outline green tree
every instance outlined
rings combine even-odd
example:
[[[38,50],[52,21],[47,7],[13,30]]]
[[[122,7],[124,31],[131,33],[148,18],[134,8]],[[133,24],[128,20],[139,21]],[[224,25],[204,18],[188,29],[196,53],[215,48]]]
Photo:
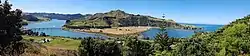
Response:
[[[237,19],[237,20],[233,22],[228,25],[227,25],[220,29],[215,32],[207,33],[198,33],[191,38],[181,42],[182,43],[178,43],[172,52],[174,55],[185,56],[208,56],[206,55],[212,56],[216,56],[214,55],[221,56],[245,56],[249,55],[250,51],[249,46],[250,48],[250,43],[249,39],[250,35],[249,32],[250,34],[249,28],[250,30],[250,23],[249,25],[250,20],[250,16],[247,16],[241,19]]]
[[[19,54],[23,53],[23,51],[21,47],[23,46],[21,42],[18,41],[22,40],[20,28],[22,27],[21,22],[22,21],[21,16],[22,11],[18,9],[17,9],[14,11],[10,11],[12,5],[8,3],[8,1],[6,0],[5,2],[0,4],[0,27],[1,25],[0,30],[0,56],[3,55],[3,56],[8,55],[14,56]]]
[[[210,56],[214,56],[214,52],[217,51],[213,48],[211,48],[215,46],[212,46],[212,47],[202,40],[203,39],[197,38],[190,38],[192,39],[188,39],[186,40],[181,43],[177,44],[172,52],[175,56],[177,55],[178,56],[208,56],[206,55]]]
[[[109,41],[97,39],[91,38],[84,38],[82,41],[80,46],[79,47],[79,52],[81,56],[121,56],[122,52],[121,54],[121,45],[117,43],[115,42],[117,41]]]
[[[161,26],[160,29],[160,31],[155,38],[154,42],[160,46],[157,46],[156,50],[162,51],[167,50],[171,50],[171,47],[170,47],[173,43],[172,39],[171,41],[169,37],[168,39],[167,31],[165,30],[167,30],[165,26]]]
[[[142,41],[137,39],[134,39],[130,37],[131,38],[127,38],[124,43],[123,48],[123,54],[126,56],[148,56],[153,54],[153,49],[151,43],[146,41]]]

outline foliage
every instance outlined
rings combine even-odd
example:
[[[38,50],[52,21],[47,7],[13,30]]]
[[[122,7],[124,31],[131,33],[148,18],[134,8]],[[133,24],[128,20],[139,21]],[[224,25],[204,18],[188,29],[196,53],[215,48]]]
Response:
[[[82,17],[86,17],[90,15],[88,15],[74,14],[65,14],[51,13],[25,13],[26,15],[30,15],[38,17],[38,19],[41,18],[45,18],[43,19],[47,18],[54,19],[65,20],[69,20],[78,19]]]
[[[238,19],[230,24],[225,26],[221,28],[215,32],[199,32],[192,36],[194,37],[190,38],[172,38],[167,36],[167,32],[165,32],[165,27],[161,27],[161,32],[154,38],[156,39],[152,41],[154,42],[147,42],[153,40],[146,40],[146,41],[130,37],[129,38],[117,39],[119,40],[123,43],[121,47],[123,48],[121,52],[124,56],[147,56],[151,55],[160,56],[237,56],[241,55],[244,56],[249,55],[250,51],[250,26],[250,16],[247,16],[241,19]],[[95,47],[94,50],[96,50],[97,46],[101,44],[102,45],[106,45],[104,44],[98,43],[94,43],[99,41],[101,40],[96,40],[92,39],[94,40],[89,40],[84,42],[85,44],[82,44],[82,46],[86,45],[87,46],[86,43],[90,43],[92,44],[89,46]],[[93,50],[93,48],[89,47],[84,48],[90,50]],[[83,51],[86,52],[90,52],[88,51]],[[101,48],[103,47],[99,47],[97,48]],[[94,54],[98,54],[100,53],[96,53]]]
[[[98,39],[90,38],[84,38],[82,41],[80,46],[79,47],[79,51],[81,56],[121,56],[122,52],[121,54],[121,45],[117,43],[115,42],[117,41],[106,41]]]
[[[8,1],[6,0],[5,2],[0,4],[0,26],[1,24],[0,31],[0,38],[1,36],[0,45],[0,56],[3,55],[3,56],[10,55],[14,56],[23,53],[25,47],[22,42],[18,42],[21,40],[22,40],[20,28],[22,27],[21,20],[22,22],[21,15],[22,11],[18,9],[17,9],[14,11],[10,11],[12,5],[8,3]]]
[[[36,43],[40,43],[40,44],[48,47],[52,47],[57,48],[69,50],[77,50],[79,45],[80,45],[81,42],[82,41],[69,38],[57,37],[45,36],[47,37],[39,36],[29,36],[25,35],[23,36],[24,40],[29,40],[27,41],[32,40],[30,41]],[[42,43],[40,42],[44,40],[43,39],[50,39],[50,42]]]
[[[164,24],[164,26],[173,27],[184,27],[183,25],[176,23],[172,20],[166,20],[162,21],[163,19],[156,18],[154,17],[141,15],[137,15],[129,14],[123,11],[119,10],[112,10],[112,11],[104,13],[97,13],[93,15],[89,15],[88,17],[84,17],[84,19],[79,19],[71,20],[66,24],[66,28],[67,26],[76,26],[80,27],[85,26],[109,26],[113,27],[128,26],[160,26],[160,24]],[[67,27],[69,28],[71,27]]]
[[[23,35],[36,36],[47,36],[49,35],[45,35],[47,34],[43,32],[38,33],[40,32],[35,32],[31,30],[23,30],[22,33]]]
[[[27,20],[28,21],[37,21],[40,20],[36,17],[32,15],[22,15],[23,19]]]
[[[211,47],[207,44],[201,39],[197,38],[190,38],[192,39],[188,39],[178,44],[177,43],[172,53],[175,55],[180,56],[186,56],[184,55],[189,56],[205,56],[209,55],[214,56],[213,54],[213,50],[210,49],[213,47]]]
[[[148,56],[153,54],[153,48],[150,42],[146,41],[142,41],[137,39],[133,39],[130,37],[131,38],[127,38],[124,42],[123,47],[123,55],[128,56]]]
[[[249,28],[250,24],[249,25],[250,19],[250,17],[248,16],[245,17],[241,19],[238,19],[230,24],[225,26],[224,27],[220,29],[215,32],[208,33],[204,32],[202,33],[198,33],[191,38],[184,41],[176,45],[176,46],[172,52],[173,54],[183,56],[183,55],[192,56],[208,56],[206,55],[212,56],[216,56],[214,55],[221,56],[232,56],[245,55],[249,55],[250,49],[249,51],[250,43],[249,39],[250,35],[249,32],[250,32]]]

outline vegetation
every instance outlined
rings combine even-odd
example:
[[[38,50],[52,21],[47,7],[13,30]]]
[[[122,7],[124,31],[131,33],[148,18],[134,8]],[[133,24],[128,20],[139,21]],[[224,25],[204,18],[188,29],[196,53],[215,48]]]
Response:
[[[28,14],[33,16],[46,18],[55,19],[64,20],[68,20],[79,19],[79,18],[88,16],[88,15],[74,14],[65,14],[51,13],[26,13],[24,14]]]
[[[84,38],[82,41],[80,47],[79,45],[79,50],[80,56],[121,56],[121,46],[118,42],[117,44],[116,41],[105,41],[100,39],[88,38]]]
[[[72,40],[68,42],[61,39],[55,39],[52,41],[48,43],[46,43],[42,44],[49,47],[64,48],[70,50],[76,50],[78,45],[79,55],[84,56],[167,56],[218,56],[245,56],[249,55],[250,51],[249,47],[250,47],[249,36],[250,38],[250,26],[249,28],[250,22],[250,16],[246,16],[246,17],[237,20],[221,28],[215,32],[199,32],[195,34],[192,38],[172,38],[167,36],[167,32],[165,32],[165,27],[161,27],[161,32],[156,36],[154,40],[146,40],[138,39],[135,37],[130,37],[106,39],[92,38],[85,38],[81,40],[83,41],[77,40]],[[47,37],[29,37],[24,39],[32,41],[40,40],[44,38],[49,38]]]
[[[164,26],[176,28],[182,28],[187,26],[183,25],[177,23],[172,20],[169,20],[161,19],[149,16],[137,15],[130,14],[123,12],[125,11],[117,10],[112,10],[112,11],[104,13],[97,13],[93,15],[85,16],[87,17],[82,17],[82,19],[77,19],[68,21],[68,22],[65,26],[65,27],[72,28],[109,28],[113,27],[130,26],[151,26],[158,27],[161,25],[159,24],[164,24]],[[187,27],[190,28],[196,28],[194,27]]]
[[[40,20],[38,21],[50,21],[52,19],[44,17],[34,16],[36,17]]]
[[[81,41],[79,40],[67,38],[59,37],[50,37],[36,36],[25,36],[27,35],[23,36],[24,40],[27,40],[28,41],[40,43],[45,46],[53,48],[57,48],[71,50],[77,50],[78,49],[78,45],[79,46]],[[43,42],[44,40],[45,39],[51,40],[48,42],[43,43],[45,42]]]
[[[192,38],[171,38],[167,36],[167,32],[163,32],[166,30],[164,26],[161,28],[161,32],[156,36],[154,40],[147,40],[137,39],[136,37],[116,38],[111,39],[89,38],[85,38],[80,41],[80,40],[66,38],[50,37],[42,37],[47,34],[41,34],[39,37],[37,33],[35,36],[24,36],[24,41],[21,35],[22,33],[20,29],[22,27],[21,10],[17,9],[15,11],[11,11],[11,5],[6,1],[0,5],[0,25],[3,27],[0,27],[0,38],[1,36],[0,45],[0,56],[18,56],[24,52],[29,52],[37,54],[42,53],[44,54],[41,56],[55,56],[60,53],[60,56],[70,53],[68,56],[77,56],[76,49],[81,56],[249,56],[250,54],[250,48],[249,50],[250,44],[250,15],[247,16],[241,19],[237,19],[237,20],[223,27],[215,32],[199,32],[195,34]],[[90,22],[94,22],[100,20],[100,18],[108,25],[111,26],[117,26],[113,23],[120,23],[116,25],[123,26],[130,26],[130,25],[134,26],[145,25],[142,19],[147,16],[134,15],[126,14],[125,12],[117,10],[119,11],[112,11],[108,13],[102,13],[91,16],[87,21],[86,26]],[[24,56],[30,55],[28,54],[24,54]],[[117,19],[119,21],[112,21]],[[166,22],[165,20],[161,21],[162,22]],[[103,15],[104,17],[98,17]],[[69,24],[73,24],[70,21]],[[131,22],[129,23],[123,23],[125,22]],[[158,20],[156,19],[151,19],[153,20]],[[27,47],[29,49],[24,49]],[[98,26],[99,24],[95,24]],[[113,18],[115,19],[108,19]]]
[[[29,21],[49,21],[51,19],[49,18],[43,17],[30,15],[28,14],[23,14],[22,16],[24,20]]]
[[[48,35],[47,35],[43,32],[38,33],[40,32],[35,32],[31,30],[23,30],[22,33],[23,35],[36,36],[50,36]]]
[[[1,24],[0,31],[0,38],[1,36],[0,45],[0,56],[5,56],[7,55],[16,56],[22,53],[23,53],[25,46],[24,47],[23,42],[20,42],[20,40],[22,40],[20,28],[22,27],[21,20],[22,22],[21,15],[22,11],[18,9],[14,10],[15,11],[10,11],[12,5],[7,2],[9,1],[5,1],[5,2],[0,4],[0,26]]]
[[[123,46],[123,55],[126,56],[147,56],[151,54],[153,54],[153,50],[152,45],[149,41],[143,41],[135,38],[134,40],[132,37],[128,37],[130,38],[126,38],[124,41]]]
[[[10,11],[11,7],[11,6],[6,0],[4,4],[3,2],[1,5],[1,21],[0,19],[1,23],[1,26],[4,26],[2,27],[1,28],[1,36],[3,39],[7,39],[2,41],[4,42],[1,42],[1,44],[7,44],[13,40],[20,40],[21,37],[17,35],[20,33],[19,27],[20,29],[21,27],[21,25],[19,23],[21,22],[21,18],[20,18],[22,11],[21,11],[18,9],[14,11]]]
[[[179,38],[180,39],[175,38],[171,38],[167,37],[166,32],[162,31],[164,30],[165,30],[163,26],[161,29],[162,30],[156,37],[156,39],[152,41],[152,40],[147,41],[139,40],[135,38],[134,39],[130,37],[131,38],[117,39],[113,39],[115,40],[119,40],[123,43],[118,43],[114,45],[122,45],[120,49],[104,49],[107,50],[118,50],[122,49],[121,53],[125,56],[152,56],[150,55],[159,56],[246,56],[250,55],[250,48],[249,50],[250,44],[249,38],[250,36],[250,15],[240,19],[238,19],[230,24],[223,27],[215,32],[201,32],[197,33],[191,38],[183,38],[185,39]],[[92,42],[101,41],[105,41],[103,40],[97,40],[93,39],[91,42],[93,46],[94,45],[106,45],[104,44],[96,43],[92,43]],[[95,50],[97,50],[102,49],[102,47],[95,46]],[[88,49],[90,48],[81,48],[83,46],[80,46],[81,50],[86,49],[90,50]],[[94,54],[101,54],[97,52],[95,53],[91,53]],[[90,41],[82,40],[84,42],[88,42]],[[82,44],[81,45],[89,46],[90,45]],[[110,45],[108,46],[104,46],[106,47],[110,47]],[[82,54],[81,51],[80,52],[80,54]],[[106,56],[108,55],[104,55],[102,56]],[[118,53],[113,53],[116,54]]]
[[[52,37],[46,36],[48,37],[36,36],[29,36],[25,35],[23,36],[24,40],[23,40],[24,42],[27,47],[25,50],[25,53],[21,54],[21,56],[78,56],[77,50],[79,45],[80,45],[80,40],[73,39],[60,37]]]

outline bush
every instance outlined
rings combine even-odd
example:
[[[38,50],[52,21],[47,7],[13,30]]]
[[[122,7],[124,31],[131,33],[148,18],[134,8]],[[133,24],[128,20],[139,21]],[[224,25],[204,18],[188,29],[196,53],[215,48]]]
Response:
[[[115,42],[117,41],[107,41],[98,39],[88,38],[84,38],[82,41],[80,46],[79,47],[79,52],[81,56],[121,56],[122,52],[121,54],[121,45],[117,43]]]
[[[138,40],[138,39],[127,38],[126,40],[125,38],[125,41],[123,45],[123,55],[128,56],[148,56],[153,54],[153,48],[150,42]]]
[[[0,3],[1,4],[0,7],[0,16],[1,14],[0,19],[0,38],[1,36],[0,43],[0,56],[2,55],[3,56],[17,56],[22,53],[23,53],[25,47],[24,46],[22,42],[19,41],[22,40],[21,33],[22,33],[20,29],[22,27],[21,20],[22,22],[21,15],[22,11],[18,9],[17,9],[14,11],[10,11],[12,5],[8,3],[8,0],[7,0],[3,3]]]
[[[34,39],[29,39],[30,42],[34,42]]]

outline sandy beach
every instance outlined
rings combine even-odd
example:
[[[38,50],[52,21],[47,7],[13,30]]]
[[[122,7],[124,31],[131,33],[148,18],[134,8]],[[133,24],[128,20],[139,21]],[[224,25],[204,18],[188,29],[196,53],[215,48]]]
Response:
[[[111,28],[99,29],[93,29],[95,28],[87,29],[71,29],[71,30],[79,32],[89,32],[100,33],[109,34],[120,35],[131,34],[140,33],[146,31],[151,28],[152,28],[154,27],[142,26],[136,26],[138,27],[134,26],[130,26],[132,27],[115,27]]]

